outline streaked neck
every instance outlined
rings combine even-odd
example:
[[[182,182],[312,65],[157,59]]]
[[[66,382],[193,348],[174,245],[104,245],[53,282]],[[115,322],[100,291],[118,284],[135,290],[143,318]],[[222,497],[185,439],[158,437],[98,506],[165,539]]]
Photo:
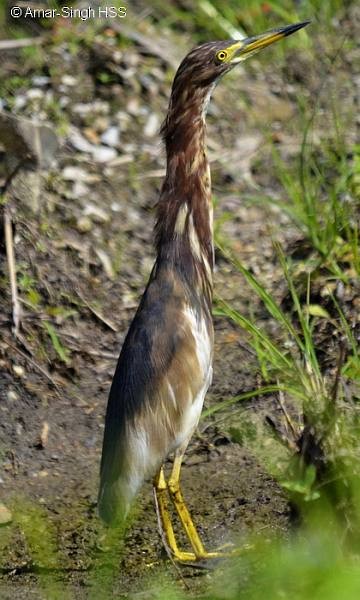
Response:
[[[205,113],[211,89],[188,90],[186,97],[171,99],[167,118],[163,127],[163,134],[167,155],[167,169],[157,209],[156,241],[159,260],[171,260],[174,265],[184,270],[188,269],[189,277],[197,278],[202,277],[206,278],[206,288],[212,287],[212,273],[214,257],[213,244],[211,190],[210,171],[205,148]]]

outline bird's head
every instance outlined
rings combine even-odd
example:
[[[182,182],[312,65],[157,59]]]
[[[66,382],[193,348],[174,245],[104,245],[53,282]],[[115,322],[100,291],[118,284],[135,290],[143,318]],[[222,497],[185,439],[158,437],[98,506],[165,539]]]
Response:
[[[299,23],[271,30],[259,35],[239,40],[234,40],[210,42],[201,45],[191,50],[182,62],[179,68],[174,82],[175,86],[181,84],[193,85],[197,87],[203,87],[212,86],[223,75],[235,67],[235,66],[263,48],[292,34],[311,22],[307,20]]]

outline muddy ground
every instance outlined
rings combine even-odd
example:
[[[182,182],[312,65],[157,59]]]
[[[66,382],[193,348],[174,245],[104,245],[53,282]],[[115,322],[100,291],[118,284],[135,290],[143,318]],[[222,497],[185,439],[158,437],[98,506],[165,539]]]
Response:
[[[144,37],[142,41],[100,26],[89,45],[82,26],[57,26],[36,53],[7,52],[2,60],[2,107],[18,117],[34,116],[51,123],[61,144],[51,167],[42,168],[34,164],[22,165],[7,189],[6,197],[14,229],[14,245],[22,313],[19,336],[12,333],[11,297],[4,242],[1,247],[0,350],[0,499],[13,513],[13,523],[1,529],[0,598],[48,598],[57,593],[78,598],[105,597],[148,598],[159,580],[195,591],[207,588],[215,573],[185,567],[180,574],[166,558],[158,536],[150,483],[145,484],[118,558],[114,578],[108,590],[99,575],[107,557],[105,534],[95,512],[105,404],[118,352],[155,258],[152,243],[153,208],[160,188],[165,162],[157,133],[167,105],[174,65],[195,40],[173,32],[178,44],[165,59],[162,49],[148,51],[156,32],[148,16],[128,28]],[[275,292],[279,300],[286,299],[286,289],[272,244],[271,234],[281,241],[289,255],[296,248],[299,262],[306,256],[301,235],[283,212],[251,202],[250,197],[282,195],[281,186],[271,169],[271,148],[274,143],[283,159],[290,164],[298,154],[300,141],[298,96],[308,98],[319,93],[318,69],[310,52],[300,54],[289,46],[287,60],[281,59],[279,69],[259,55],[248,69],[241,68],[218,86],[209,113],[209,145],[218,229],[233,245],[240,259]],[[217,414],[200,424],[199,431],[191,443],[183,469],[183,488],[193,515],[209,549],[231,541],[244,546],[249,536],[286,535],[290,527],[290,509],[285,495],[250,445],[236,443],[230,429],[241,426],[242,419],[262,423],[266,414],[281,418],[276,398],[270,397],[236,407],[223,419]],[[206,400],[206,407],[261,385],[257,362],[242,332],[224,319],[216,318],[214,380]],[[335,69],[324,60],[320,66],[328,69],[328,90],[320,93],[321,114],[316,135],[325,134],[329,88],[342,99],[341,110],[350,124],[354,114],[353,61],[341,54],[345,69]],[[218,254],[215,281],[216,292],[245,313],[267,317],[240,275]],[[333,28],[354,36],[355,23],[349,14]],[[4,184],[11,152],[4,144],[0,156]],[[354,310],[354,295],[349,291],[343,306],[349,316]],[[321,30],[316,45],[328,51],[330,43]],[[41,551],[39,544],[33,529],[46,541]],[[119,43],[118,56],[114,56],[114,40]],[[349,143],[356,135],[349,126]],[[113,127],[111,137],[101,137]]]

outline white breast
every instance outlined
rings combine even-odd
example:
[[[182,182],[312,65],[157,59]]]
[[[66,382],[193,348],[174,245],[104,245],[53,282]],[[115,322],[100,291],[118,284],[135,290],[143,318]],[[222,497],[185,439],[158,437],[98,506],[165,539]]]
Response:
[[[208,380],[209,372],[211,368],[212,356],[212,341],[209,335],[207,324],[204,318],[199,318],[198,314],[190,307],[186,307],[184,311],[184,316],[192,331],[195,341],[197,358],[203,375],[204,383]]]
[[[184,419],[182,425],[181,434],[176,441],[175,447],[178,447],[187,442],[192,435],[199,421],[206,393],[211,383],[213,370],[212,367],[212,343],[205,320],[200,318],[189,306],[184,312],[184,316],[190,326],[195,339],[197,357],[200,367],[202,379],[202,385],[199,391],[195,397],[189,399],[189,404],[187,409],[184,413]]]

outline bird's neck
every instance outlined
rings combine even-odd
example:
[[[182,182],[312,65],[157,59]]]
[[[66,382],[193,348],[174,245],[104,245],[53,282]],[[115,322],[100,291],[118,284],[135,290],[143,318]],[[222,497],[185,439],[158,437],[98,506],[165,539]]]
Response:
[[[212,281],[212,272],[214,259],[210,170],[206,155],[205,140],[205,113],[211,90],[188,90],[187,94],[171,98],[168,115],[163,127],[163,136],[165,141],[167,157],[167,170],[158,205],[156,232],[158,261],[165,260],[181,271],[184,275],[194,279],[191,284],[207,288],[211,297]]]

